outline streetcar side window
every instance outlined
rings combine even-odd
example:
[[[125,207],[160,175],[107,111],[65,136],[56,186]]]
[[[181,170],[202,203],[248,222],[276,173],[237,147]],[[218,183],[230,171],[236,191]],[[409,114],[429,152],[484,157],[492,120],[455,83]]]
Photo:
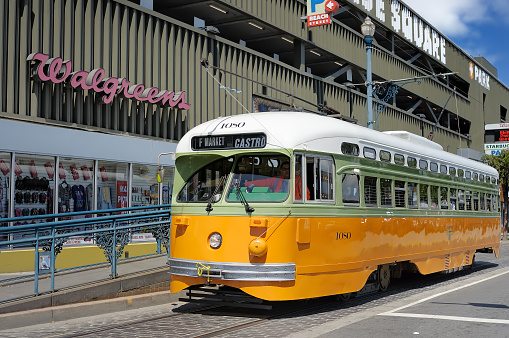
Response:
[[[391,153],[387,151],[381,150],[380,153],[380,160],[384,162],[390,162],[391,160]]]
[[[438,209],[439,207],[439,187],[437,186],[430,186],[430,191],[431,205],[431,209]]]
[[[430,165],[430,170],[434,172],[438,172],[438,164],[434,162],[431,162]]]
[[[375,160],[376,158],[376,150],[372,148],[366,147],[364,147],[363,150],[364,157],[366,158]]]
[[[428,162],[425,160],[421,160],[423,159],[419,160],[419,169],[421,169],[426,170],[428,167]]]
[[[447,166],[445,165],[440,165],[440,173],[445,174],[447,174]]]
[[[456,190],[457,189],[451,188],[450,191],[450,209],[452,210],[456,210],[457,201]]]
[[[381,197],[381,206],[384,207],[391,207],[393,206],[392,199],[392,180],[390,179],[383,179],[383,177],[380,181]]]
[[[359,206],[360,197],[359,190],[359,176],[352,174],[342,174],[342,200],[344,205],[353,206]]]
[[[294,200],[300,202],[302,202],[303,198],[302,191],[306,191],[306,188],[304,188],[304,181],[302,178],[302,174],[303,172],[302,167],[303,163],[302,158],[304,157],[300,154],[295,154],[294,167],[295,178],[294,187]],[[308,192],[309,194],[309,189]]]
[[[492,211],[491,206],[491,194],[486,194],[486,211]]]
[[[474,192],[473,195],[473,210],[475,211],[479,211],[479,192]]]
[[[428,194],[429,196],[428,190],[429,192],[428,185],[424,184],[419,184],[419,189],[420,205],[420,209],[429,209]]]
[[[334,202],[335,198],[334,185],[335,170],[334,172],[334,161],[329,157],[322,157],[305,155],[305,165],[305,178],[304,182],[306,190],[306,201],[323,202]]]
[[[448,209],[448,201],[447,190],[449,190],[445,187],[441,187],[440,190],[440,197],[441,201],[440,206],[441,209]]]
[[[377,178],[375,177],[365,177],[364,180],[364,200],[366,207],[377,207],[378,205],[378,197],[377,182]]]
[[[449,167],[449,174],[452,176],[456,176],[456,168],[454,167]]]
[[[416,168],[417,166],[417,162],[416,158],[412,157],[408,157],[407,160],[407,164],[409,167]]]
[[[458,172],[458,177],[463,178],[464,176],[464,170],[462,169],[458,169],[457,174]]]
[[[464,208],[468,211],[472,211],[472,195],[470,191],[466,190],[465,192],[465,196],[466,208]]]
[[[394,156],[394,160],[395,164],[402,165],[406,164],[405,163],[405,160],[404,155],[399,154],[395,154]]]
[[[465,198],[464,191],[460,189],[458,189],[458,210],[465,210]]]
[[[485,211],[485,193],[481,193],[480,196],[480,211]]]
[[[347,142],[343,142],[341,145],[341,152],[346,155],[358,156],[359,154],[359,146],[356,144],[349,143]]]
[[[467,179],[471,179],[472,178],[471,171],[466,171],[466,173],[465,174]]]
[[[479,179],[479,174],[478,173],[474,173],[473,179],[476,181],[480,180]]]
[[[484,174],[480,174],[479,179],[481,182],[485,182],[485,175]]]
[[[412,182],[408,182],[407,186],[408,194],[408,207],[412,209],[416,209],[418,206],[418,196],[417,183]]]
[[[395,184],[395,207],[403,208],[406,206],[405,201],[405,190],[406,192],[405,186],[405,182],[403,181],[397,181],[396,179]]]

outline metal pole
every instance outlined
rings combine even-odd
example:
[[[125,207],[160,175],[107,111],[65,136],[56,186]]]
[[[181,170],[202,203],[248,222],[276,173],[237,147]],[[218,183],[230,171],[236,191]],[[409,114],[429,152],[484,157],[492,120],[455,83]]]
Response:
[[[366,83],[367,87],[367,127],[370,129],[374,129],[373,126],[374,123],[373,118],[373,109],[372,86],[372,80],[371,57],[371,53],[373,37],[371,36],[365,36],[364,40],[366,44],[367,64],[367,69],[366,67],[367,75],[367,79]]]

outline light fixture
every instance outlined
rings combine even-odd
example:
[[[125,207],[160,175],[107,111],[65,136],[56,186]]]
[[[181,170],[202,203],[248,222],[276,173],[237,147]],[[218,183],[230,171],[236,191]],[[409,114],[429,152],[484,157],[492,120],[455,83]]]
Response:
[[[310,50],[310,52],[318,56],[321,56],[321,54],[313,50]]]
[[[361,26],[361,31],[364,37],[365,36],[374,36],[375,30],[375,26],[374,24],[369,17],[366,17],[365,21],[364,22]]]
[[[229,13],[228,12],[228,11],[225,10],[214,5],[210,4],[209,5],[210,7],[216,10],[225,14]]]
[[[265,28],[252,22],[248,22],[248,24],[252,26],[261,30],[265,30],[263,29]]]
[[[281,37],[282,40],[283,38],[283,40],[293,44],[294,42],[291,40],[285,37]]]
[[[412,99],[412,96],[406,96],[410,99]]]
[[[335,64],[339,66],[343,66],[343,64],[338,62],[334,62]]]
[[[220,247],[222,243],[222,237],[218,232],[211,234],[209,238],[209,244],[211,248],[216,249]]]
[[[221,33],[220,32],[218,28],[214,26],[206,26],[202,27],[196,27],[210,33],[217,34]]]

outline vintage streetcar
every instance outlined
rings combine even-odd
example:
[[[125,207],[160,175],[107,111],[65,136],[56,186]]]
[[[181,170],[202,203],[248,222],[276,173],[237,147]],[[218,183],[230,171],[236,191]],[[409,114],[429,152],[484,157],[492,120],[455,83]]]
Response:
[[[217,285],[233,287],[262,300],[281,301],[336,295],[346,296],[367,287],[385,290],[392,278],[399,278],[405,270],[427,274],[444,271],[454,271],[473,264],[475,252],[494,252],[498,258],[500,243],[500,208],[497,171],[489,166],[443,151],[441,146],[422,137],[402,131],[380,132],[330,117],[305,112],[266,112],[218,118],[195,127],[184,136],[177,146],[169,260],[172,293],[197,285]]]

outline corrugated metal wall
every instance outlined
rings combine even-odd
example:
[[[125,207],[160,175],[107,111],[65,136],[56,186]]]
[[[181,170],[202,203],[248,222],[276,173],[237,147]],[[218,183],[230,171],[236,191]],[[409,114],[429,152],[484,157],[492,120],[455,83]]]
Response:
[[[328,104],[347,115],[350,109],[349,92],[345,87],[301,71],[267,56],[249,50],[239,45],[169,18],[123,0],[13,0],[0,3],[0,103],[1,116],[82,128],[172,140],[179,140],[188,129],[202,122],[220,116],[247,113],[242,104],[251,112],[253,96],[259,96],[287,103],[292,101],[286,95],[231,75],[215,73],[221,84],[236,91],[222,89],[200,64],[201,58],[207,58],[211,64],[291,93],[311,102]],[[75,89],[67,85],[33,80],[27,55],[38,52],[72,61],[72,71],[104,68],[106,77],[125,78],[132,83],[172,91],[185,91],[190,110],[185,110],[144,103],[118,96],[109,104],[102,104],[100,95],[90,90]],[[252,1],[234,0],[222,0],[240,9],[273,24],[303,39],[307,39],[307,29],[303,29],[300,17],[306,15],[304,1],[290,0]],[[336,23],[314,31],[314,43],[348,60],[362,68],[365,63],[365,47],[361,36]],[[389,78],[408,77],[418,75],[403,61],[379,52],[373,52],[373,70]],[[384,118],[379,120],[380,129],[404,129],[420,135],[420,121],[400,110],[388,106]],[[445,89],[432,81],[413,89],[424,97],[432,98],[438,102],[445,102],[449,94]],[[362,126],[366,124],[366,96],[354,90],[352,96],[354,115]],[[440,132],[448,143],[455,143],[456,133],[444,129]],[[468,109],[468,103],[460,99],[459,109]],[[233,93],[241,104],[228,94]],[[297,105],[306,105],[296,100]]]

